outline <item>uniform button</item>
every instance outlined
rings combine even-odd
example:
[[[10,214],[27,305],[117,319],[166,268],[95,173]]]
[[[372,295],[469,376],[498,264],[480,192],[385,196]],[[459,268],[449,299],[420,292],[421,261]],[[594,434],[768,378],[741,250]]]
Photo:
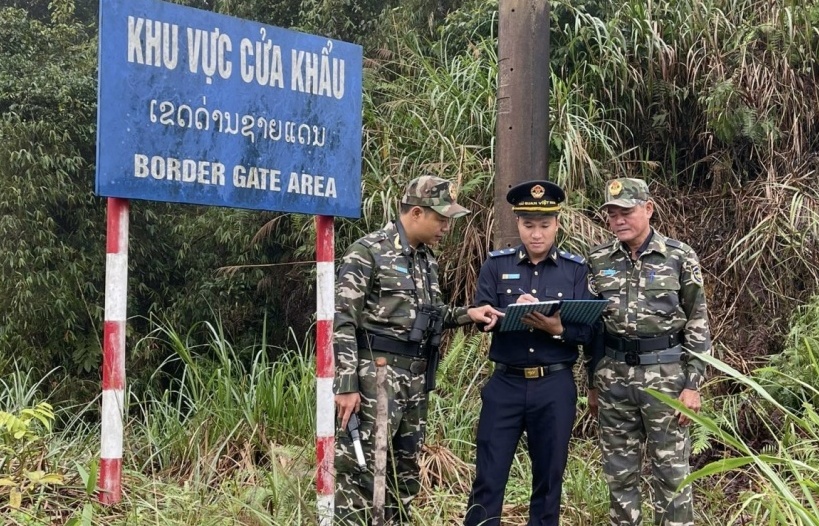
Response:
[[[534,353],[534,349],[532,348],[530,348],[529,351],[530,353]]]
[[[529,328],[529,331],[530,333],[534,331],[534,328]]]
[[[563,296],[562,292],[559,292],[558,295],[558,297],[562,297]]]
[[[535,271],[534,274],[535,275],[537,276],[538,275],[538,271]]]
[[[511,289],[507,289],[506,293],[509,294],[511,293]]]
[[[532,289],[532,294],[536,294],[537,292],[537,290],[536,289]]]

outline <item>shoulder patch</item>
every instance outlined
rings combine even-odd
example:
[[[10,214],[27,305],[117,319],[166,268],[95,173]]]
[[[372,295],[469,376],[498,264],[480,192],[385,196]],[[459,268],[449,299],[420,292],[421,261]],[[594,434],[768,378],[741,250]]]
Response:
[[[699,286],[703,286],[703,277],[701,267],[698,261],[686,261],[683,267],[685,271],[689,272],[691,279],[693,283]]]
[[[507,256],[512,255],[516,253],[516,248],[507,248],[505,249],[501,249],[489,252],[489,257],[493,258],[503,256]]]
[[[562,250],[558,250],[558,253],[561,258],[568,260],[581,265],[586,263],[586,260],[582,256],[576,255],[566,251]]]
[[[692,280],[698,285],[703,286],[703,279],[701,271],[700,265],[693,265],[691,269]]]
[[[600,296],[593,278],[594,275],[590,272],[587,275],[587,286],[589,291],[594,297]]]
[[[590,249],[590,253],[592,253],[600,250],[607,249],[611,248],[615,243],[616,240],[612,240],[607,242],[606,242],[595,246]]]

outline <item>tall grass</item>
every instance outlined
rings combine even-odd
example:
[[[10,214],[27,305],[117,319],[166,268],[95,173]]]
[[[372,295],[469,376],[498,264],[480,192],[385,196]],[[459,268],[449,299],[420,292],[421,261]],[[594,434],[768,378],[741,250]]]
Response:
[[[792,411],[801,413],[805,406],[813,408],[819,406],[819,397],[817,393],[819,389],[819,294],[808,303],[797,308],[790,320],[790,330],[786,337],[784,350],[779,354],[768,357],[768,365],[755,371],[753,377],[780,403]]]
[[[7,524],[83,524],[154,524],[173,525],[236,524],[265,525],[310,524],[314,522],[314,499],[315,369],[308,349],[302,348],[295,337],[281,347],[262,342],[252,348],[235,349],[226,338],[219,322],[205,322],[182,335],[167,325],[160,325],[141,343],[172,354],[153,376],[153,383],[139,399],[132,391],[126,415],[122,505],[107,508],[98,506],[94,496],[100,433],[96,400],[80,406],[57,407],[58,428],[45,437],[37,456],[42,467],[60,474],[65,482],[62,487],[43,487],[25,498],[20,509],[10,509],[0,490],[0,514]],[[50,396],[48,378],[37,378],[19,370],[0,381],[0,410],[30,407]],[[209,335],[205,344],[193,344],[195,332],[203,330]],[[6,464],[4,451],[0,451],[0,467]]]
[[[131,396],[126,432],[123,504],[111,507],[99,507],[93,493],[99,438],[95,400],[81,407],[57,407],[59,427],[48,436],[43,458],[50,470],[64,476],[64,487],[41,487],[16,510],[11,510],[0,492],[0,512],[8,524],[61,525],[74,518],[78,524],[263,525],[315,524],[313,428],[315,388],[313,366],[307,352],[294,341],[274,359],[266,357],[274,350],[263,342],[249,349],[236,349],[223,337],[218,322],[201,324],[211,335],[209,344],[186,346],[185,338],[168,326],[158,326],[151,343],[174,353],[154,378],[162,385],[151,387],[142,399]],[[715,400],[707,414],[691,415],[708,433],[716,461],[694,472],[688,481],[698,485],[698,523],[711,525],[750,524],[810,526],[819,524],[815,480],[819,480],[819,416],[808,403],[795,412],[778,402],[762,385],[716,359],[703,358],[742,391]],[[474,437],[480,406],[479,392],[492,368],[486,357],[489,337],[460,330],[452,333],[439,372],[439,389],[431,396],[427,445],[422,458],[424,487],[415,507],[417,525],[459,524],[474,474]],[[594,526],[607,520],[607,493],[599,462],[599,453],[593,439],[574,439],[564,482],[563,523],[574,526]],[[516,526],[527,523],[531,470],[525,445],[521,443],[512,466],[504,511],[505,523]],[[14,387],[17,395],[0,398],[0,411],[22,401],[29,406],[49,398],[45,383],[20,371],[1,385]],[[817,395],[816,387],[801,381],[808,394]],[[164,377],[174,365],[176,381]],[[748,434],[754,429],[764,440]]]
[[[713,304],[715,334],[747,357],[778,352],[790,310],[819,290],[819,195],[816,190],[817,110],[819,106],[816,59],[819,54],[819,5],[815,2],[765,2],[758,0],[686,0],[675,2],[645,2],[636,0],[618,3],[552,1],[553,126],[552,147],[563,155],[553,155],[552,170],[566,174],[567,187],[582,189],[581,203],[599,203],[603,186],[596,166],[603,166],[614,175],[635,175],[649,179],[660,204],[656,222],[664,232],[692,245],[701,256]],[[566,125],[578,122],[579,137]],[[593,231],[586,230],[588,241],[597,241]],[[564,118],[564,101],[571,101]],[[585,123],[594,124],[584,132]]]
[[[819,506],[816,481],[819,476],[819,415],[809,403],[798,413],[781,404],[759,383],[716,358],[704,355],[703,360],[727,378],[741,386],[744,392],[740,396],[729,397],[724,407],[724,415],[733,417],[718,420],[708,415],[691,413],[676,400],[657,392],[651,394],[690,416],[694,421],[708,429],[714,439],[726,449],[726,455],[691,474],[683,484],[730,472],[741,472],[750,482],[750,488],[742,491],[736,503],[730,506],[729,524],[763,524],[789,526],[819,526]],[[741,429],[742,418],[753,418],[755,423],[762,427],[768,438],[768,442],[761,450],[749,444],[745,437],[747,430]],[[739,397],[752,400],[752,405],[736,403]],[[802,383],[814,395],[819,394],[815,387]]]
[[[307,352],[297,348],[291,351],[275,350],[263,340],[258,347],[237,351],[225,337],[219,325],[206,322],[201,325],[209,336],[207,343],[201,345],[191,344],[192,336],[200,327],[193,327],[184,338],[170,327],[160,325],[142,344],[167,347],[172,353],[153,377],[157,386],[167,382],[167,387],[156,392],[149,392],[144,399],[135,403],[144,424],[145,441],[133,452],[143,463],[161,469],[173,466],[186,466],[195,472],[202,470],[212,475],[216,467],[227,458],[240,468],[242,460],[252,462],[257,454],[266,455],[273,444],[308,444],[315,428],[315,367]],[[274,361],[269,357],[272,353],[279,354]]]

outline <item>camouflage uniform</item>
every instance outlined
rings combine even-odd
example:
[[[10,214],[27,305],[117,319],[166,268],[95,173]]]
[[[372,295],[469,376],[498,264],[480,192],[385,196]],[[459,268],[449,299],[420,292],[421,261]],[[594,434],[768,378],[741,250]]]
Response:
[[[703,382],[704,364],[696,354],[710,352],[711,343],[702,277],[697,256],[688,245],[661,235],[653,229],[636,261],[631,259],[628,247],[616,240],[593,248],[589,257],[591,288],[611,303],[604,314],[606,352],[595,373],[594,383],[599,392],[600,441],[604,473],[610,489],[610,517],[612,525],[641,525],[640,478],[643,446],[652,464],[655,525],[693,526],[693,503],[690,485],[678,492],[677,487],[689,473],[690,442],[687,427],[680,426],[674,410],[647,393],[645,389],[654,389],[676,399],[683,389],[698,390]],[[666,350],[658,349],[651,356],[668,356],[666,363],[634,364],[632,354],[631,365],[624,362],[625,352],[617,353],[612,342],[619,343],[626,339],[659,339],[670,335]],[[610,182],[607,201],[612,198],[611,185],[620,199],[648,199],[647,186],[638,179],[619,179],[620,186]],[[674,359],[674,353],[681,353],[681,359]]]
[[[334,393],[339,394],[358,391],[361,396],[360,425],[361,441],[367,465],[365,470],[358,469],[353,448],[345,430],[337,429],[335,466],[336,470],[335,510],[336,524],[369,524],[373,498],[374,430],[376,406],[375,357],[388,358],[388,441],[391,440],[387,466],[388,493],[386,497],[387,517],[399,522],[408,521],[408,506],[420,489],[418,457],[424,438],[427,410],[425,375],[427,362],[424,356],[413,357],[375,350],[361,345],[361,335],[366,334],[382,338],[401,349],[409,345],[408,336],[420,304],[439,306],[443,304],[438,281],[438,266],[431,249],[423,244],[414,249],[407,243],[400,221],[395,221],[353,243],[344,255],[338,272],[334,329],[335,372]],[[402,202],[413,205],[427,206],[447,217],[457,217],[469,212],[455,203],[446,180],[425,176],[411,181]],[[466,307],[445,309],[444,327],[471,323]]]

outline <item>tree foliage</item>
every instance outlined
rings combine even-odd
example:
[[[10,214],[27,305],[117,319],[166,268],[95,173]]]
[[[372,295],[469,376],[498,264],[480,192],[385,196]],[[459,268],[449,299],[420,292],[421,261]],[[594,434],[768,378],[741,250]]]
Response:
[[[94,40],[79,24],[47,24],[30,18],[20,9],[3,9],[0,13],[0,135],[0,179],[5,190],[0,195],[0,206],[3,236],[0,240],[0,301],[3,311],[0,333],[0,345],[5,353],[19,356],[31,364],[52,363],[52,355],[60,362],[72,363],[72,353],[79,349],[88,350],[100,347],[90,320],[99,318],[98,307],[104,272],[103,213],[92,193],[94,144],[96,50]]]
[[[815,184],[819,95],[815,66],[819,52],[819,8],[816,2],[779,4],[752,0],[698,0],[620,3],[551,1],[550,178],[567,188],[570,198],[563,224],[568,245],[579,252],[607,235],[593,214],[607,176],[636,175],[648,178],[659,200],[658,226],[695,246],[703,261],[717,337],[757,355],[774,350],[792,308],[816,292],[819,273],[819,194]],[[95,2],[83,0],[5,1],[0,10],[0,179],[3,185],[0,250],[0,355],[20,357],[27,365],[62,365],[74,373],[93,373],[99,362],[103,298],[105,202],[94,196],[96,69]],[[337,251],[390,218],[404,182],[423,172],[455,179],[474,214],[457,222],[440,251],[446,288],[453,301],[468,302],[478,266],[492,244],[497,25],[497,0],[409,0],[405,2],[179,0],[186,5],[359,42],[365,49],[363,211],[362,221],[337,220]],[[271,335],[308,332],[315,310],[313,221],[305,216],[132,202],[129,289],[129,347],[148,332],[151,318],[189,327],[217,312],[233,341],[257,338],[266,314]],[[147,344],[131,357],[130,368],[150,370],[167,351]]]
[[[97,41],[86,25],[74,22],[43,22],[28,15],[23,9],[0,9],[0,180],[5,191],[0,194],[0,309],[0,354],[18,358],[23,366],[46,370],[59,365],[70,373],[96,376],[100,358],[104,297],[105,257],[105,201],[94,195]],[[269,305],[282,302],[257,291],[264,272],[256,267],[233,275],[218,270],[226,264],[265,263],[265,250],[277,251],[276,242],[251,243],[254,232],[264,223],[263,213],[166,205],[160,203],[131,202],[129,272],[129,348],[149,330],[148,317],[192,325],[215,311],[224,313],[225,328],[238,341],[255,338]],[[129,365],[150,370],[164,357],[145,346],[140,354],[132,355]],[[274,333],[287,334],[286,322],[271,329]]]

